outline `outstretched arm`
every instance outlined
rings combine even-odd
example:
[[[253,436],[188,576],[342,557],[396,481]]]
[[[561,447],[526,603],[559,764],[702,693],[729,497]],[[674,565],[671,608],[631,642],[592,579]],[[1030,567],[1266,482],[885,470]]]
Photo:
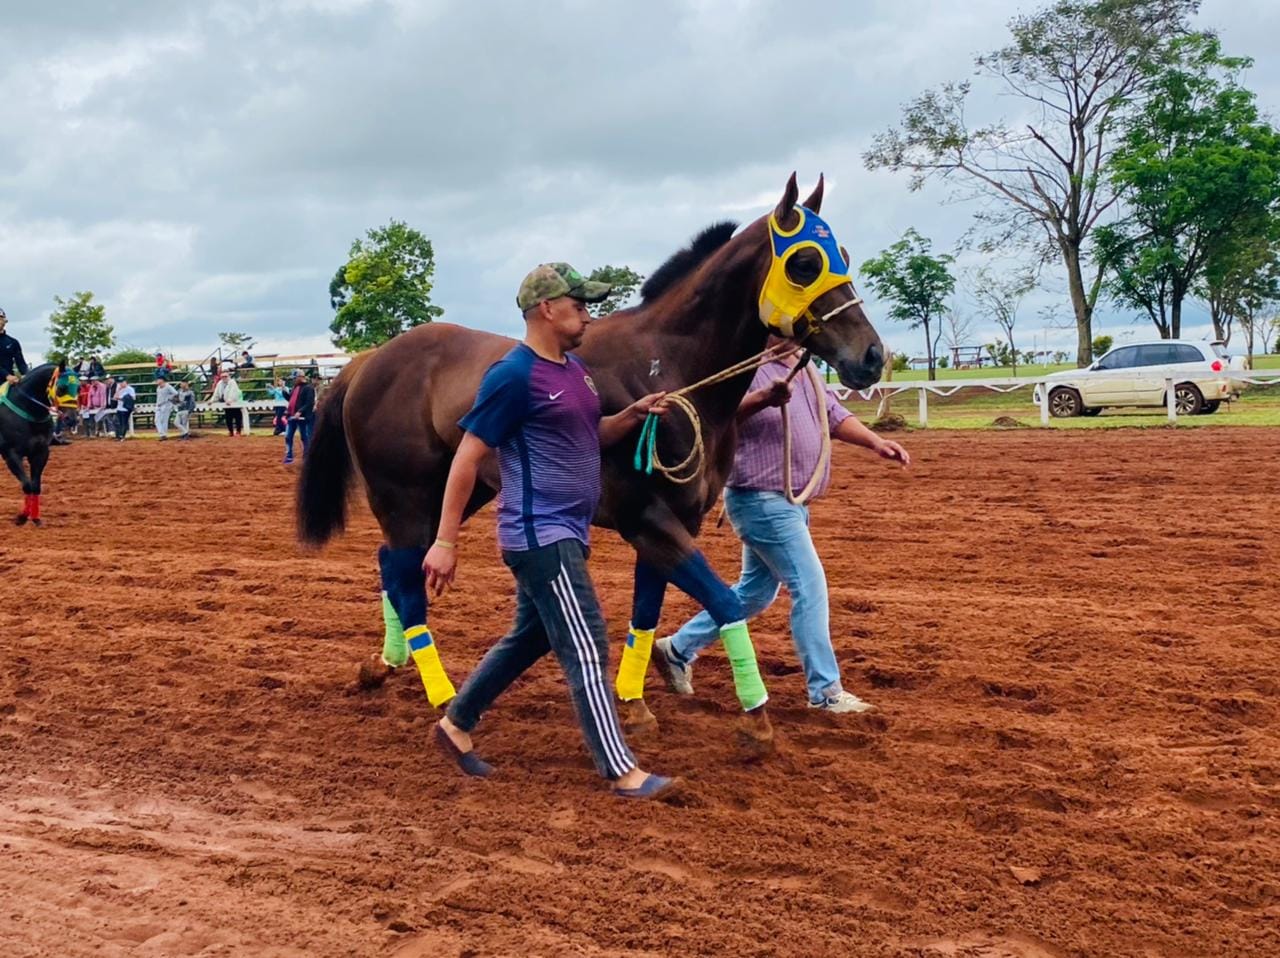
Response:
[[[885,459],[901,463],[903,467],[909,466],[911,461],[909,453],[898,443],[883,439],[863,424],[856,416],[851,415],[839,423],[833,433],[833,437],[843,442],[864,447]]]
[[[489,451],[489,447],[473,433],[466,432],[455,454],[444,492],[442,511],[435,542],[428,551],[423,564],[423,570],[427,577],[427,587],[437,597],[452,584],[456,573],[456,544],[464,509],[474,490],[479,466]]]

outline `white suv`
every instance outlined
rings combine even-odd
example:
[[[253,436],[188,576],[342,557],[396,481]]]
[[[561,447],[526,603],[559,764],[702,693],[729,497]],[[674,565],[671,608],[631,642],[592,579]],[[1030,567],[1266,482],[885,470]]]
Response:
[[[1230,368],[1243,368],[1243,359],[1229,357],[1222,342],[1195,342],[1183,340],[1157,340],[1116,346],[1087,368],[1058,372],[1047,377],[1049,410],[1053,416],[1060,418],[1082,415],[1097,415],[1105,406],[1166,406],[1166,377],[1173,378],[1177,415],[1209,414],[1217,411],[1221,402],[1231,396]],[[1035,404],[1042,402],[1041,389],[1036,386]]]

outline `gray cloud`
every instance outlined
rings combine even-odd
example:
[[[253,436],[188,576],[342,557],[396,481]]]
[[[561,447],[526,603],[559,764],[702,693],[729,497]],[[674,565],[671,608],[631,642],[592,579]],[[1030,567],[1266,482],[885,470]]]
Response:
[[[0,65],[0,122],[9,136],[0,156],[0,302],[31,353],[41,349],[53,295],[93,288],[124,341],[194,353],[209,350],[219,329],[247,329],[266,343],[321,349],[328,321],[327,283],[353,238],[394,215],[430,235],[437,251],[437,299],[452,321],[518,333],[511,292],[533,262],[563,257],[585,268],[611,261],[650,271],[699,228],[716,218],[751,219],[768,209],[792,168],[810,183],[822,169],[831,181],[825,213],[856,259],[869,258],[913,225],[947,249],[967,227],[972,208],[948,203],[940,190],[909,194],[904,178],[864,171],[860,157],[874,133],[895,122],[902,103],[930,85],[968,75],[973,53],[998,45],[1014,2],[983,0],[960,7],[917,0],[876,0],[843,10],[827,2],[663,1],[643,4],[314,1],[217,3],[25,3],[6,13],[7,57]],[[1203,21],[1221,27],[1228,51],[1259,54],[1256,38],[1277,35],[1280,15],[1216,3],[1206,3]],[[1280,103],[1280,70],[1264,61],[1249,76],[1266,105]],[[890,341],[917,352],[916,334],[885,328]]]

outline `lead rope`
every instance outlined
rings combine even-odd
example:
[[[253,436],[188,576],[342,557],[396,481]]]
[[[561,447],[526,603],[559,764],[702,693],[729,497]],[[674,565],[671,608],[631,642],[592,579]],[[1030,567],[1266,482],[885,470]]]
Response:
[[[698,389],[718,383],[748,371],[752,371],[769,362],[795,353],[800,347],[793,344],[781,344],[767,349],[690,385],[667,394],[662,401],[680,410],[688,420],[693,430],[693,443],[689,453],[679,464],[671,465],[662,462],[656,448],[657,429],[659,417],[651,412],[644,421],[634,459],[634,468],[649,475],[656,471],[674,483],[682,485],[692,481],[701,471],[705,454],[699,414],[687,395]]]
[[[864,301],[856,295],[817,318],[807,309],[803,315],[809,322],[806,332],[795,342],[768,348],[715,374],[668,394],[664,399],[682,412],[690,422],[694,436],[692,447],[685,459],[673,466],[662,463],[656,449],[658,415],[650,413],[643,424],[634,459],[634,468],[650,476],[655,470],[674,483],[682,485],[692,481],[701,472],[705,455],[700,418],[694,405],[685,396],[697,389],[718,383],[747,371],[753,371],[767,363],[793,354],[801,349],[800,342],[836,315]],[[830,438],[826,428],[827,414],[821,384],[817,393],[820,409],[820,417],[824,427],[823,450],[819,458],[818,468],[801,494],[801,501],[811,495],[830,456]],[[785,455],[784,473],[787,478],[787,497],[789,502],[796,502],[790,487],[789,428],[785,407],[783,413]],[[820,384],[816,371],[809,369],[816,386]],[[687,475],[678,475],[687,469]],[[796,374],[794,370],[788,380]]]
[[[791,504],[804,505],[814,493],[821,482],[830,460],[831,446],[828,409],[825,400],[825,385],[821,376],[810,362],[807,350],[806,355],[786,379],[789,383],[804,367],[814,387],[821,433],[821,448],[814,472],[800,493],[794,493],[792,479],[791,440],[789,401],[782,404],[781,411],[783,434],[783,482],[786,499]]]

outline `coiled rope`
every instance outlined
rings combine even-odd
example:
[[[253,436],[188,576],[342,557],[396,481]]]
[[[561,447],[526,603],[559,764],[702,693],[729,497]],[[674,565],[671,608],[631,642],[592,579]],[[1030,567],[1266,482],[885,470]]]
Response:
[[[699,413],[687,396],[698,389],[718,383],[801,351],[800,345],[786,343],[770,348],[690,385],[669,393],[664,398],[663,403],[680,410],[692,426],[693,440],[689,453],[680,463],[672,464],[663,463],[656,448],[659,415],[650,412],[643,424],[634,459],[634,468],[650,476],[655,471],[677,485],[690,483],[701,473],[705,460],[705,449]],[[822,446],[814,472],[800,493],[793,492],[791,453],[791,434],[788,402],[782,403],[784,492],[789,503],[804,504],[817,488],[829,462],[831,451],[828,413],[824,399],[825,384],[809,362],[809,353],[805,349],[805,355],[784,381],[789,383],[805,366],[816,391],[822,439]]]

